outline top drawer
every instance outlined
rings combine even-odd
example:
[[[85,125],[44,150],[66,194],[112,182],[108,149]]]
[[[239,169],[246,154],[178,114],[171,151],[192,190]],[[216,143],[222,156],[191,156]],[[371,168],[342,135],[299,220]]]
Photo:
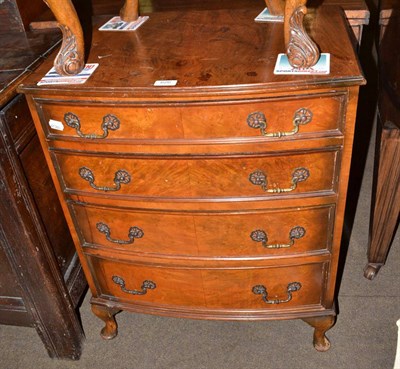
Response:
[[[174,102],[110,102],[58,101],[35,99],[46,136],[51,139],[87,140],[99,142],[109,141],[166,140],[205,140],[244,139],[285,137],[300,138],[341,134],[343,114],[347,96],[343,91],[330,94],[301,95],[289,98],[275,98],[252,100],[193,102],[182,103]]]

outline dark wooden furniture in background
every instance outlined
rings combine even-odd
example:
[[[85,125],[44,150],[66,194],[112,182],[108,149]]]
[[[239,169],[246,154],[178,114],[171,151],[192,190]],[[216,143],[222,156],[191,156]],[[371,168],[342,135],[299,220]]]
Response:
[[[22,15],[33,6],[32,2],[18,2],[21,7],[23,3],[27,6],[18,8],[14,1],[6,1],[1,4],[0,59],[0,271],[0,324],[4,324],[34,327],[37,331],[51,357],[75,359],[79,358],[84,335],[76,309],[78,303],[86,289],[86,282],[45,161],[25,98],[16,92],[17,86],[41,63],[60,41],[61,36],[59,32],[24,32],[23,23],[29,24],[30,18]],[[26,19],[14,27],[17,18],[16,9],[21,9],[21,16]],[[5,22],[9,22],[9,28],[3,27]]]
[[[376,165],[375,180],[371,210],[370,239],[368,254],[368,263],[364,272],[366,278],[373,279],[385,263],[398,223],[400,208],[400,56],[396,51],[399,45],[400,23],[400,2],[392,0],[386,0],[381,2],[380,22],[381,26],[380,42],[378,47],[379,63],[379,90]]]
[[[84,85],[37,86],[37,82],[52,65],[51,57],[19,88],[27,97],[44,152],[93,296],[91,300],[93,312],[106,323],[101,336],[109,339],[117,335],[114,315],[121,310],[188,318],[253,320],[301,318],[314,327],[314,346],[323,352],[331,346],[324,333],[335,323],[335,289],[359,86],[364,81],[341,9],[334,7],[320,7],[312,23],[311,34],[323,51],[331,54],[331,74],[315,76],[300,75],[282,76],[272,74],[277,55],[285,50],[281,23],[257,23],[253,20],[263,7],[250,0],[241,9],[191,10],[152,13],[149,20],[135,32],[101,32],[96,29],[110,17],[99,18],[94,22],[92,47],[88,56],[88,63],[100,63],[98,68]],[[155,80],[178,80],[176,87],[155,87]],[[59,130],[49,126],[49,119],[59,121]]]
[[[349,23],[352,28],[355,38],[357,44],[360,45],[361,42],[363,26],[368,25],[369,21],[370,13],[368,8],[364,0],[309,0],[306,2],[308,9],[313,9],[318,7],[322,5],[334,5],[339,6],[345,11],[346,17]],[[284,6],[285,0],[266,0],[268,6],[270,2],[272,2],[279,6],[274,7],[269,6],[269,10],[273,9],[272,14],[279,15],[283,15],[284,11]]]
[[[43,0],[4,0],[1,2],[0,13],[0,33],[15,32],[21,32],[25,31],[29,29],[29,24],[38,17],[41,16],[46,9],[46,6]]]
[[[369,24],[370,12],[364,0],[309,0],[308,2],[309,6],[317,2],[327,5],[336,5],[341,7],[345,11],[346,17],[351,27],[355,37],[358,48],[361,43],[362,39],[363,27]]]

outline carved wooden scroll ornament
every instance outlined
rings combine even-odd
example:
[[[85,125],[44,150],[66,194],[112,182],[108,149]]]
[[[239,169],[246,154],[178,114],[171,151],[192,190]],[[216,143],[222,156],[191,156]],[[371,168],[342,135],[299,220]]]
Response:
[[[59,52],[54,62],[54,66],[58,74],[65,76],[70,76],[78,74],[84,67],[85,63],[84,40],[82,28],[74,6],[70,0],[44,0],[53,13],[63,34],[63,41]],[[135,21],[138,17],[139,0],[126,0],[124,5],[121,10],[120,15],[123,21]]]
[[[296,68],[308,68],[314,66],[319,59],[320,53],[317,46],[307,33],[303,25],[304,16],[307,14],[306,1],[308,0],[265,0],[267,6],[271,14],[276,15],[284,15],[284,35],[286,52],[290,65]]]
[[[58,1],[60,0],[44,0],[56,17],[59,27],[63,34],[63,39],[61,48],[54,62],[54,66],[58,74],[65,76],[70,76],[78,74],[84,68],[84,41],[82,28],[74,7],[70,0]]]

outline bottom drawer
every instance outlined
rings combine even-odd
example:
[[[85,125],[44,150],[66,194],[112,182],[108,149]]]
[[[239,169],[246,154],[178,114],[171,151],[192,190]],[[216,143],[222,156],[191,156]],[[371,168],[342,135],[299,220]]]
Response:
[[[250,269],[222,269],[198,268],[188,269],[163,267],[152,267],[112,261],[88,256],[98,290],[97,297],[142,305],[160,306],[164,309],[179,307],[189,309],[203,309],[274,310],[283,310],[312,305],[321,307],[326,275],[325,271],[327,263],[317,263],[304,265]]]

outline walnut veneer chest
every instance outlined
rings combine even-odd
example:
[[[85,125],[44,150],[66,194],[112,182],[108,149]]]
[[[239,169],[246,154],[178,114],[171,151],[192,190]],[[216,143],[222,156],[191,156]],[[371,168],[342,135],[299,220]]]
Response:
[[[84,85],[36,86],[36,82],[51,68],[51,59],[20,88],[27,96],[39,136],[93,295],[91,300],[93,312],[106,323],[101,335],[106,339],[116,336],[115,314],[121,310],[188,318],[253,320],[302,318],[314,327],[314,346],[322,352],[330,347],[324,333],[335,323],[335,288],[359,85],[364,83],[348,34],[348,30],[340,8],[320,8],[312,24],[311,34],[323,51],[331,54],[331,74],[324,76],[276,76],[273,70],[278,53],[284,51],[282,24],[262,24],[253,22],[260,8],[152,13],[145,24],[134,33],[94,32],[88,61],[101,64],[93,75]],[[155,80],[179,80],[175,87],[154,87]],[[61,122],[64,130],[51,129],[49,120]],[[103,18],[93,25],[96,29],[108,19]]]

